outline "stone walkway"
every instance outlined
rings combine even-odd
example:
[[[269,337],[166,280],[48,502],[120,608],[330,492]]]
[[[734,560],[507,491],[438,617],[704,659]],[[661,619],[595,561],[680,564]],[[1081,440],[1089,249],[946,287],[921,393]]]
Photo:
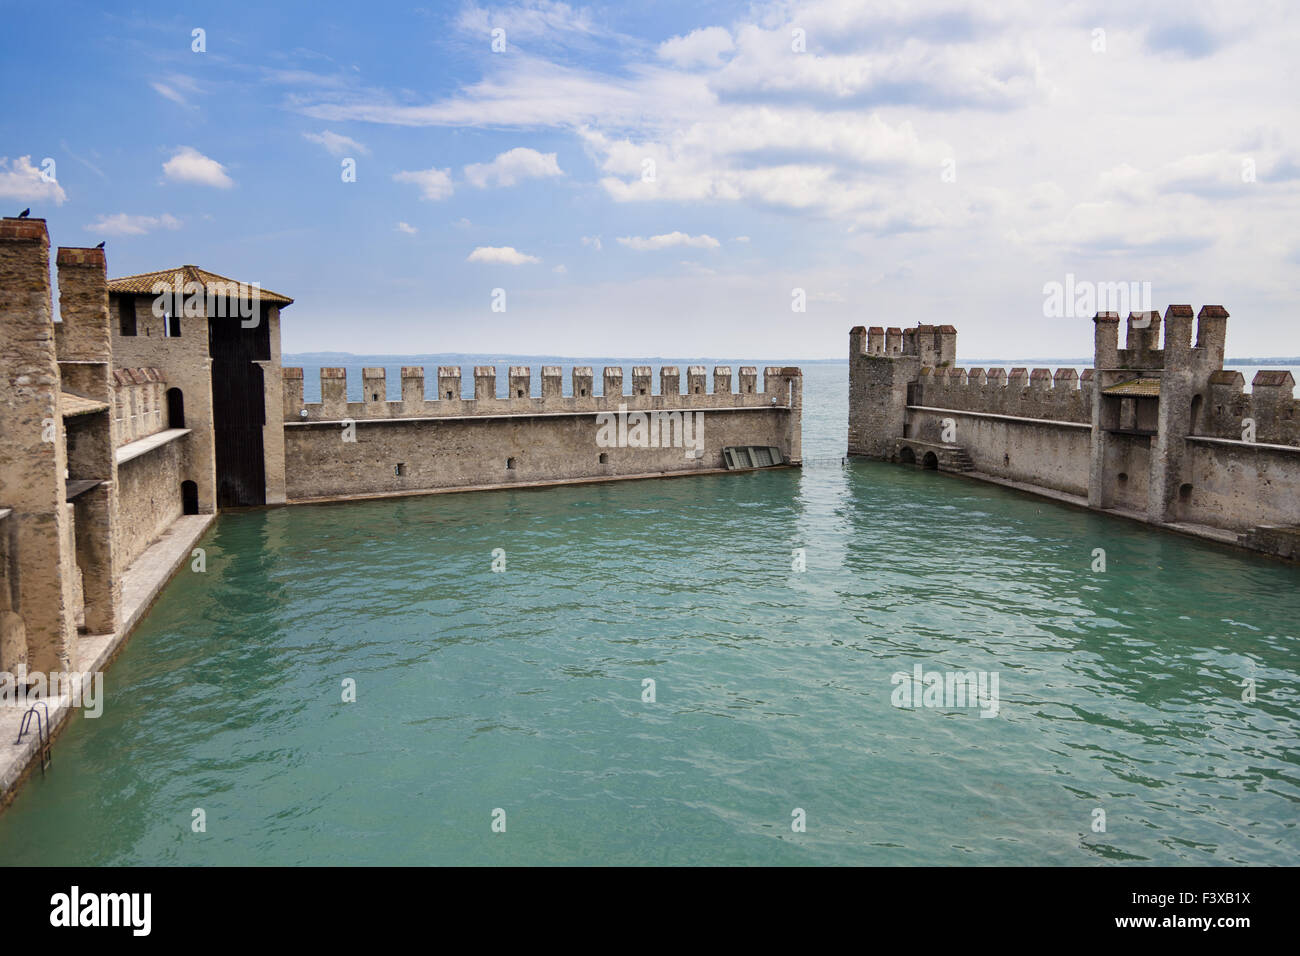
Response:
[[[122,592],[122,626],[120,631],[105,635],[79,635],[76,640],[73,663],[79,685],[84,687],[95,672],[104,670],[171,577],[190,557],[194,545],[215,519],[214,514],[180,517],[124,572]],[[38,745],[34,718],[21,744],[15,743],[26,706],[10,701],[0,705],[0,805],[9,803],[22,779],[38,764]],[[71,689],[56,698],[47,699],[53,738],[62,729],[72,713],[72,693]]]
[[[1141,523],[1190,536],[1212,541],[1237,548],[1242,546],[1237,532],[1189,522],[1161,522],[1151,521],[1146,514],[1135,510],[1113,507],[1101,509],[1101,513]],[[960,476],[1013,489],[1089,510],[1087,498],[1064,492],[993,476],[986,473],[976,472],[956,473]],[[1253,553],[1271,557],[1267,552],[1246,549]]]

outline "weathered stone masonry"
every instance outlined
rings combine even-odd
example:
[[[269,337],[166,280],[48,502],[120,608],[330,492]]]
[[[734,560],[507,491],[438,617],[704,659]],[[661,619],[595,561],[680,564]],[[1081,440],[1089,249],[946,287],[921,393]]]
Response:
[[[850,333],[850,397],[848,453],[905,462],[1036,488],[1102,510],[1292,558],[1300,558],[1300,407],[1293,397],[1294,380],[1288,371],[1260,370],[1254,377],[1252,392],[1243,393],[1244,376],[1223,369],[1228,313],[1219,305],[1206,305],[1195,318],[1190,305],[1171,305],[1162,318],[1158,312],[1130,313],[1124,349],[1119,347],[1119,315],[1105,312],[1095,316],[1095,366],[1078,375],[1073,369],[971,369],[957,368],[954,327],[922,325],[910,330],[855,327]]]
[[[711,393],[704,366],[690,366],[683,394],[677,367],[662,367],[657,393],[648,367],[633,367],[630,394],[624,394],[622,367],[604,368],[601,394],[596,395],[591,367],[573,369],[570,394],[565,396],[559,367],[541,368],[541,398],[531,398],[531,369],[510,367],[508,397],[498,399],[495,368],[474,368],[475,399],[462,400],[460,367],[439,367],[437,397],[426,401],[424,368],[403,368],[400,401],[387,401],[384,368],[363,370],[364,402],[348,402],[345,369],[321,369],[321,403],[304,403],[302,369],[284,368],[284,439],[287,493],[289,501],[366,494],[400,494],[414,491],[691,473],[723,469],[723,446],[758,445],[779,447],[786,463],[801,462],[800,428],[802,380],[799,368],[765,368],[761,391],[756,368],[742,366],[734,393],[730,367],[715,367]],[[660,413],[667,447],[609,447],[599,443],[601,412],[617,415],[622,408],[633,422],[637,413]],[[697,456],[669,443],[668,434],[679,440],[686,415],[692,435],[703,444]]]

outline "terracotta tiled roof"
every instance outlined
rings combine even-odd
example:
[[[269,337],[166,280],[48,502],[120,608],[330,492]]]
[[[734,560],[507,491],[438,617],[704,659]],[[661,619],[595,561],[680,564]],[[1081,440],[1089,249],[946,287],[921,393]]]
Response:
[[[60,412],[63,417],[72,417],[104,411],[108,408],[107,404],[79,396],[65,391],[60,391]]]
[[[1282,386],[1295,387],[1294,378],[1288,370],[1261,370],[1256,373],[1252,382],[1252,387],[1259,386]]]
[[[1103,390],[1103,394],[1109,395],[1147,397],[1158,397],[1160,393],[1160,378],[1136,378],[1131,380],[1108,387]]]
[[[1209,383],[1213,385],[1234,385],[1240,388],[1244,385],[1244,377],[1241,372],[1229,370],[1219,370],[1212,373],[1209,379]]]
[[[172,288],[177,284],[177,276],[182,287],[191,282],[198,283],[206,292],[211,285],[215,295],[224,295],[228,287],[242,285],[246,288],[250,288],[247,284],[204,270],[192,265],[185,265],[177,268],[108,280],[108,291],[115,293],[153,295],[155,284],[161,282]],[[263,288],[259,290],[260,300],[273,305],[292,305],[293,299]]]

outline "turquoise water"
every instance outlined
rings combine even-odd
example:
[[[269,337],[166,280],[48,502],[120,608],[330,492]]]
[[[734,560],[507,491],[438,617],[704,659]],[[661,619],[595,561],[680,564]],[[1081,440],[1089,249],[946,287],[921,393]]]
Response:
[[[108,702],[100,720],[77,719],[56,742],[51,774],[32,778],[0,820],[0,862],[82,864],[426,864],[569,863],[918,864],[1297,863],[1300,786],[1296,569],[949,476],[866,462],[774,472],[291,508],[222,515],[206,538],[207,573],[180,572],[107,674]],[[998,672],[1001,708],[991,720],[970,709],[894,708],[891,675],[914,667]],[[844,446],[844,368],[812,366],[807,373],[806,455],[838,455]],[[806,548],[807,571],[791,572],[791,549]],[[1106,549],[1107,572],[1091,572],[1093,549]],[[206,833],[191,832],[192,809],[206,811]],[[1257,702],[1241,701],[1243,679],[1257,681]],[[491,832],[494,808],[506,810],[506,833]],[[357,702],[341,701],[344,678],[356,680]],[[491,572],[493,548],[506,550],[506,571]],[[793,809],[806,811],[807,832],[791,831]],[[642,702],[642,679],[656,681],[656,702]],[[1095,808],[1106,811],[1106,832],[1092,832]]]

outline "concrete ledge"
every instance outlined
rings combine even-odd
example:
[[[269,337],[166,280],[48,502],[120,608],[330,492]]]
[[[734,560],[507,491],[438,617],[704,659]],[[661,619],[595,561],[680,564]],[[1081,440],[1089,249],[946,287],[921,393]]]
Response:
[[[1087,497],[1028,483],[1002,478],[978,471],[954,473],[963,477],[967,477],[987,483],[998,485],[1015,490],[1032,494],[1076,507],[1088,508]]]
[[[1091,431],[1092,427],[1091,423],[1084,423],[1070,422],[1052,419],[1042,419],[983,412],[925,406],[907,405],[907,410],[949,414],[1008,421],[1036,425],[1043,425],[1079,429]]]
[[[1163,522],[1150,520],[1145,514],[1127,509],[1113,508],[1094,509],[1089,506],[1086,497],[1076,495],[1026,483],[1000,478],[980,472],[942,472],[950,475],[1005,487],[1097,513],[1136,522],[1182,535],[1229,546],[1236,550],[1260,557],[1295,563],[1290,558],[1248,546],[1242,541],[1246,536],[1235,531],[1189,522]]]
[[[191,429],[179,429],[168,429],[123,445],[116,450],[115,455],[116,461],[119,465],[152,451],[191,433]]]
[[[215,519],[214,514],[179,517],[123,574],[122,601],[122,626],[119,631],[104,635],[79,635],[76,640],[72,665],[75,681],[83,689],[97,671],[103,671],[124,645],[131,632],[176,571],[188,559],[193,546]],[[21,783],[40,761],[35,718],[21,744],[14,744],[26,707],[13,701],[0,705],[0,807],[8,806]],[[49,709],[51,742],[64,729],[74,711],[71,689],[57,698],[44,698]]]
[[[1193,442],[1229,446],[1245,450],[1250,449],[1280,452],[1295,454],[1300,454],[1300,447],[1296,446],[1256,442],[1247,442],[1238,440],[1204,436],[1187,436],[1185,440]]]
[[[781,465],[758,469],[734,470],[716,468],[615,476],[598,476],[525,482],[453,486],[442,488],[410,490],[301,498],[292,498],[287,501],[288,505],[329,503],[468,492],[501,491],[520,489],[536,489],[570,485],[600,484],[613,482],[714,475],[739,475],[762,471],[772,471],[802,466],[802,461],[791,461]]]

